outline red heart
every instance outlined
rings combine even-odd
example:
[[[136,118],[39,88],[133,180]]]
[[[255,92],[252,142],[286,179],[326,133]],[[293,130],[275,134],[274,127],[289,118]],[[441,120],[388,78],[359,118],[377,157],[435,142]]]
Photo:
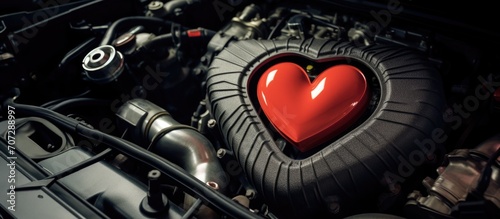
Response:
[[[368,86],[365,78],[359,69],[349,65],[339,65],[328,68],[323,72],[311,83],[307,74],[301,67],[293,63],[285,62],[274,65],[263,74],[259,80],[257,89],[258,95],[258,100],[263,111],[272,124],[283,136],[297,147],[300,151],[304,152],[333,137],[341,132],[354,123],[361,115],[365,109],[368,102]]]

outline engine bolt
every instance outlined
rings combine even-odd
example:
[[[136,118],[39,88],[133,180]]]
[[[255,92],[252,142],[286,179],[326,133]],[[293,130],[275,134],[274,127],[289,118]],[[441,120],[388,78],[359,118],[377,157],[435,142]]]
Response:
[[[311,73],[314,68],[314,66],[312,65],[307,65],[306,67],[306,71],[307,73]]]
[[[254,190],[248,189],[247,189],[245,193],[245,196],[249,199],[251,200],[254,199],[256,194]]]
[[[215,190],[219,190],[219,185],[215,182],[211,181],[207,181],[209,182],[206,182],[206,186],[207,185],[211,188]]]
[[[166,8],[165,10],[163,2],[159,1],[153,1],[148,4],[148,8],[149,12],[148,11],[147,16],[160,17],[162,17],[166,15],[167,13]]]
[[[217,152],[217,157],[220,158],[224,157],[225,156],[227,151],[226,150],[221,148],[222,149],[218,149]]]
[[[154,10],[158,10],[162,8],[163,7],[163,3],[159,1],[153,1],[149,3],[148,8],[148,9],[152,11]]]
[[[208,120],[207,124],[208,128],[214,128],[216,124],[216,120],[215,119],[212,119]]]

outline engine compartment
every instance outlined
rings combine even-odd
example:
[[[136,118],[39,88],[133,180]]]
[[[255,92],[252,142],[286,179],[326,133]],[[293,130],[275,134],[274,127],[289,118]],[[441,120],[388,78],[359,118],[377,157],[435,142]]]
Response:
[[[475,10],[456,4],[456,11],[440,15],[441,6],[407,1],[313,1],[309,2],[194,0],[150,1],[54,0],[0,4],[0,71],[0,135],[1,188],[6,190],[0,213],[3,218],[263,218],[500,218],[499,136],[500,88],[498,31],[457,16],[465,10]]]

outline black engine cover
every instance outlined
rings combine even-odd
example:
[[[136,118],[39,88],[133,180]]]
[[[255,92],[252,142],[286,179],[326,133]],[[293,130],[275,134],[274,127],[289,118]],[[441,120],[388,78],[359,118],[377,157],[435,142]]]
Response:
[[[329,216],[334,215],[341,216],[356,209],[357,203],[363,199],[372,198],[383,188],[392,187],[414,172],[401,167],[402,163],[416,167],[422,164],[430,154],[438,151],[440,145],[431,137],[443,132],[441,120],[445,102],[439,72],[418,52],[399,47],[381,45],[359,46],[347,42],[307,39],[308,40],[264,41],[249,40],[231,43],[216,56],[210,68],[207,81],[208,97],[212,113],[220,126],[226,142],[234,152],[248,177],[270,206],[271,210],[286,218]],[[373,75],[380,88],[379,100],[372,114],[363,122],[341,137],[326,143],[322,149],[310,156],[299,160],[288,157],[277,146],[270,131],[265,126],[267,120],[263,114],[259,114],[260,107],[256,98],[256,80],[270,65],[279,61],[296,61],[298,60],[325,60],[334,64],[339,62],[350,63]]]

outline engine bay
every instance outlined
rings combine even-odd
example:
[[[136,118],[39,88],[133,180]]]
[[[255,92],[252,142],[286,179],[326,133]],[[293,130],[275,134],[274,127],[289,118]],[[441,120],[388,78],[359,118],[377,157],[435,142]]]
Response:
[[[442,13],[446,6],[407,1],[274,1],[179,0],[163,1],[137,0],[51,0],[27,1],[0,3],[0,186],[3,190],[0,218],[352,218],[500,218],[500,212],[500,101],[500,57],[495,51],[500,48],[500,32],[480,22],[462,18],[463,12],[477,8],[457,4],[452,12]]]

